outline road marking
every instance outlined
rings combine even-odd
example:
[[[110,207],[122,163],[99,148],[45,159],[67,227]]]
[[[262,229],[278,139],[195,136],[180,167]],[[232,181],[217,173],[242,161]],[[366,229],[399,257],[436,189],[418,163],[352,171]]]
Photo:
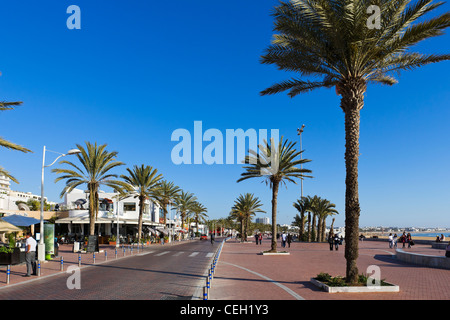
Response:
[[[162,252],[158,254],[155,255],[157,256],[161,256],[165,254],[169,253],[169,251],[165,251],[163,252]]]
[[[174,256],[178,256],[184,253],[185,252],[178,252],[173,255]]]
[[[226,262],[220,262],[222,263],[230,265],[244,270],[254,274],[266,280],[271,282],[275,285],[276,285],[290,294],[298,300],[306,300],[292,290],[281,284],[263,275],[243,267],[233,264]]]
[[[211,257],[215,254],[212,252],[211,252],[206,255],[207,259],[209,257]]]
[[[199,254],[199,252],[194,252],[190,254],[189,257],[193,257]]]

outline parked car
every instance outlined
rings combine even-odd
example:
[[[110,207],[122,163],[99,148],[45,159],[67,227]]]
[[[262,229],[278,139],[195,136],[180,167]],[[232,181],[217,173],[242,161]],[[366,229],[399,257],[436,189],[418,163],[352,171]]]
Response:
[[[200,240],[207,240],[207,235],[204,234],[200,236]]]

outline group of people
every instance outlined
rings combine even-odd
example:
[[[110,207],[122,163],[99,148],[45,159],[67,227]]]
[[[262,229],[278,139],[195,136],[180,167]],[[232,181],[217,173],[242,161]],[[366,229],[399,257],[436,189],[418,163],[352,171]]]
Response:
[[[445,237],[442,233],[441,236],[437,236],[436,238],[436,242],[441,242],[445,241]]]
[[[330,232],[329,236],[328,237],[328,242],[330,246],[330,251],[333,251],[333,247],[337,252],[339,248],[339,245],[342,245],[344,240],[343,236],[341,234],[340,238],[338,234],[334,234]]]
[[[256,244],[257,246],[258,244],[261,245],[262,243],[262,235],[261,233],[257,233],[254,235]]]
[[[390,233],[388,238],[389,244],[389,248],[397,248],[398,242],[401,242],[402,244],[402,248],[405,248],[407,243],[409,248],[415,244],[414,241],[413,241],[410,233],[407,233],[407,235],[404,231],[403,234],[399,237],[398,238],[397,234],[392,235],[392,233]]]

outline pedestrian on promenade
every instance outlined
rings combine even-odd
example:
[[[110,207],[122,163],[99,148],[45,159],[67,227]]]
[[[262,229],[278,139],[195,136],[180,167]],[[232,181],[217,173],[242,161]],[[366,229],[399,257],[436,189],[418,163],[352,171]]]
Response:
[[[339,236],[336,234],[334,238],[335,249],[337,252],[339,247],[340,241]]]
[[[213,233],[211,233],[211,243],[213,246],[215,239],[215,234]]]
[[[281,236],[282,243],[282,247],[285,248],[286,246],[286,241],[287,237],[285,232],[283,232],[283,234]]]
[[[440,241],[445,241],[445,236],[442,234],[441,233]]]
[[[260,246],[262,243],[262,235],[263,234],[259,233],[259,237],[258,238]]]
[[[450,258],[450,240],[446,248],[446,252],[445,256],[448,258]]]
[[[292,241],[292,235],[289,233],[288,232],[287,239],[288,246],[290,249],[290,245]]]
[[[395,249],[397,249],[397,244],[398,238],[397,234],[394,234],[393,239],[393,244]]]
[[[388,238],[389,244],[389,248],[391,248],[392,250],[393,246],[393,237],[392,233],[390,233]]]
[[[256,245],[258,245],[259,239],[259,237],[257,233],[256,232],[254,236],[255,238]]]
[[[334,237],[332,233],[330,231],[328,238],[328,242],[330,247],[330,251],[333,251],[334,239]]]
[[[400,239],[402,243],[402,248],[405,248],[406,242],[406,235],[405,231],[404,231],[401,237],[400,238]]]
[[[408,244],[408,248],[412,248],[410,247],[415,244],[414,243],[413,241],[410,233],[408,233],[406,239],[406,240]]]
[[[30,277],[31,275],[31,271],[33,272],[32,275],[36,275],[36,261],[35,263],[36,255],[36,247],[37,243],[35,239],[32,237],[31,232],[27,232],[26,237],[26,255],[25,260],[27,269],[27,273],[24,277]]]

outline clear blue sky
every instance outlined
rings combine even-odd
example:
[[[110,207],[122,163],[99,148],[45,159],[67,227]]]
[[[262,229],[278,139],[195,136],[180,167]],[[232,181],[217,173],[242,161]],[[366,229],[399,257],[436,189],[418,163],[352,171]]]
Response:
[[[259,58],[271,41],[273,22],[270,12],[277,1],[267,0],[193,1],[44,1],[4,1],[0,3],[2,49],[0,53],[0,99],[6,101],[24,101],[23,105],[0,115],[0,136],[33,150],[32,155],[2,149],[0,164],[18,178],[20,185],[12,184],[12,189],[39,194],[42,148],[63,152],[87,141],[109,144],[107,149],[118,151],[120,160],[130,166],[143,163],[154,167],[185,190],[193,192],[208,209],[211,218],[226,217],[235,199],[240,193],[251,192],[260,197],[269,218],[271,209],[271,190],[255,179],[236,184],[242,170],[241,165],[174,165],[171,161],[171,150],[177,144],[171,141],[171,133],[180,127],[193,131],[194,121],[203,121],[203,128],[229,129],[277,129],[288,139],[299,141],[295,130],[304,123],[306,127],[303,138],[304,157],[313,160],[306,167],[313,171],[314,178],[304,181],[304,194],[324,197],[335,203],[340,213],[336,218],[335,226],[344,226],[344,118],[334,89],[325,89],[291,99],[284,94],[262,97],[258,93],[273,83],[291,76],[272,67],[260,64]],[[369,86],[361,116],[359,184],[361,208],[360,225],[437,226],[450,227],[450,154],[449,61],[401,74],[397,86]],[[290,184],[279,191],[279,223],[290,223],[297,212],[291,205],[300,195],[300,185]],[[420,52],[450,53],[450,35],[446,35],[425,42],[417,48]],[[46,197],[57,202],[64,183],[53,183],[56,176],[46,168]],[[81,8],[81,30],[68,30],[66,8],[73,3]],[[56,155],[47,152],[47,165]],[[447,3],[439,12],[450,10]]]

